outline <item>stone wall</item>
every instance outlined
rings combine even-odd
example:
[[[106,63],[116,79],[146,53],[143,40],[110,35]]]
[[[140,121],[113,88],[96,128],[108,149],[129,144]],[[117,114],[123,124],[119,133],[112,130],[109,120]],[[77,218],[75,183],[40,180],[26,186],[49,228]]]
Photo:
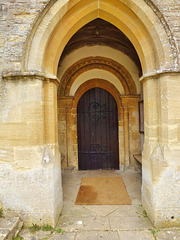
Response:
[[[23,64],[23,56],[27,42],[26,41],[39,15],[45,7],[49,1],[37,0],[38,1],[30,0],[8,0],[6,1],[1,1],[0,4],[0,46],[1,54],[0,71],[4,70],[10,71],[8,70],[18,71],[22,70]]]
[[[143,173],[142,178],[143,182],[142,189],[142,197],[143,205],[145,208],[154,225],[162,227],[179,226],[180,222],[179,221],[180,217],[179,210],[179,195],[178,190],[180,181],[179,164],[179,153],[180,149],[179,138],[179,124],[180,120],[179,103],[179,90],[177,91],[179,84],[179,74],[170,74],[172,75],[165,74],[158,79],[156,78],[151,78],[145,79],[143,84],[144,88],[145,116],[145,141],[143,153]]]
[[[6,1],[1,1],[0,4],[0,53],[0,72],[7,70],[13,70],[19,71],[23,70],[23,63],[25,51],[26,47],[28,43],[28,37],[33,28],[34,25],[37,24],[39,16],[45,14],[47,10],[56,0],[8,0]],[[154,9],[154,11],[158,16],[162,24],[166,19],[166,24],[164,24],[164,28],[166,28],[168,33],[172,35],[176,46],[180,47],[180,28],[179,19],[180,15],[179,6],[178,0],[168,0],[164,1],[158,0],[143,0],[148,3],[150,7]]]
[[[179,55],[180,45],[180,24],[179,20],[180,16],[179,5],[179,1],[177,0],[168,0],[166,1],[155,0],[151,1],[154,3],[154,10],[159,17],[160,20],[167,32],[168,33],[171,44],[173,44],[172,42],[174,42],[174,45],[177,47],[177,56]],[[159,10],[159,14],[158,12],[155,8]],[[165,23],[166,21],[166,25]]]
[[[6,91],[6,97],[2,99],[4,106],[1,116],[0,131],[0,182],[0,203],[2,207],[8,209],[13,212],[20,214],[26,224],[34,221],[40,224],[48,223],[54,226],[62,207],[62,199],[61,176],[60,159],[57,135],[57,126],[54,119],[57,115],[57,101],[54,103],[54,92],[56,94],[56,85],[52,82],[47,81],[42,77],[36,76],[20,76],[16,75],[12,76],[4,76],[3,80]]]

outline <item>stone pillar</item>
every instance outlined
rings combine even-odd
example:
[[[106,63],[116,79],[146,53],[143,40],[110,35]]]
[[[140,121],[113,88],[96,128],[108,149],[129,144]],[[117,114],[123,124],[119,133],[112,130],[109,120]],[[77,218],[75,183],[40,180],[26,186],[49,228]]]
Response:
[[[1,109],[0,118],[0,152],[1,156],[0,161],[0,203],[4,209],[7,209],[21,216],[26,225],[36,223],[40,225],[47,224],[54,226],[61,211],[62,207],[62,195],[61,172],[60,158],[57,137],[58,132],[57,127],[57,98],[56,81],[52,79],[48,81],[45,77],[30,74],[24,75],[13,75],[4,76],[3,83],[0,87],[3,93],[2,98],[4,104]]]
[[[125,152],[124,156],[124,159],[125,167],[129,167],[130,165],[129,147],[129,115],[128,108],[126,105],[124,108],[124,154]]]
[[[58,100],[58,108],[59,116],[58,114],[59,132],[59,140],[60,150],[62,161],[62,166],[65,170],[68,167],[73,168],[77,166],[78,165],[77,146],[77,124],[76,119],[77,117],[76,108],[73,107],[73,97],[59,97]]]
[[[118,135],[119,141],[119,170],[120,168],[123,172],[123,170],[125,166],[125,151],[124,146],[125,148],[124,139],[124,111],[123,106],[119,104],[118,111],[118,131],[119,137]]]
[[[166,73],[144,79],[143,85],[144,95],[144,110],[145,140],[143,153],[142,170],[142,198],[143,206],[147,212],[153,224],[157,227],[180,226],[180,163],[179,159],[180,153],[180,96],[179,92],[180,86],[180,79],[177,73]]]
[[[130,95],[128,96],[121,96],[123,108],[124,110],[124,139],[125,163],[125,167],[132,167],[132,169],[135,165],[134,161],[133,154],[140,153],[141,149],[140,142],[139,123],[138,103],[140,97],[135,95]]]
[[[136,154],[140,154],[141,152],[141,138],[139,130],[139,108],[138,103],[140,100],[140,96],[136,95],[132,96],[129,96],[131,97],[127,98],[128,103],[129,115],[129,148],[130,162],[131,168],[136,169],[137,169],[136,163],[134,158],[133,155]]]

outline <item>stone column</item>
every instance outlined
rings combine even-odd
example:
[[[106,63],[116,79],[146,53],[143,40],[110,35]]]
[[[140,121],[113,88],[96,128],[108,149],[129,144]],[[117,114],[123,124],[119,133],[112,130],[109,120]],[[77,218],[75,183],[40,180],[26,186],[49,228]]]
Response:
[[[125,167],[129,167],[130,165],[130,160],[129,149],[130,151],[129,146],[129,113],[128,102],[126,96],[121,96],[123,109],[123,115],[124,131],[124,165]]]
[[[76,163],[77,157],[76,155],[75,160],[73,156],[74,149],[74,145],[78,146],[77,145],[77,124],[75,120],[76,118],[76,110],[73,106],[73,97],[59,97],[58,100],[58,110],[59,114],[58,118],[59,128],[59,139],[60,151],[62,158],[62,166],[65,170],[68,167],[72,167],[76,166]]]
[[[140,153],[141,149],[140,142],[139,123],[138,103],[138,102],[140,98],[138,95],[129,95],[125,96],[122,96],[122,102],[124,110],[124,139],[125,159],[125,166],[128,167],[135,167],[134,158],[133,159],[133,154]]]
[[[147,212],[153,224],[158,227],[180,226],[180,163],[179,159],[180,153],[180,137],[179,139],[180,131],[180,96],[179,92],[180,86],[180,79],[178,74],[174,73],[164,73],[144,79],[143,85],[144,93],[144,110],[145,140],[143,153],[142,170],[142,198],[143,206]]]
[[[125,166],[125,151],[124,146],[125,148],[124,141],[124,110],[122,105],[120,106],[119,104],[118,113],[118,133],[119,137],[118,135],[119,141],[119,167],[123,172],[123,170]]]
[[[141,152],[141,138],[139,130],[139,108],[138,103],[140,100],[140,96],[136,95],[127,97],[129,113],[129,144],[130,160],[130,164],[131,168],[136,169],[137,169],[136,163],[134,158],[133,155],[136,154],[140,154]]]
[[[124,159],[125,167],[129,167],[130,165],[130,160],[129,149],[130,151],[129,146],[129,113],[128,108],[126,105],[124,108]]]
[[[51,196],[49,199],[49,206],[51,206],[51,210],[52,225],[55,226],[62,209],[63,204],[62,193],[61,170],[61,159],[59,151],[58,138],[58,128],[57,105],[57,85],[59,82],[55,79],[45,79],[44,82],[44,129],[45,137],[43,157],[43,163],[49,167],[49,172],[51,180],[49,183],[49,192]]]
[[[40,225],[45,224],[49,224],[54,226],[61,211],[62,207],[62,194],[61,173],[60,158],[57,137],[57,101],[56,80],[52,80],[47,79],[43,76],[31,74],[20,74],[12,73],[5,76],[0,87],[3,94],[1,99],[4,103],[0,115],[0,152],[1,156],[0,161],[0,203],[2,207],[20,215],[27,226],[35,222]]]

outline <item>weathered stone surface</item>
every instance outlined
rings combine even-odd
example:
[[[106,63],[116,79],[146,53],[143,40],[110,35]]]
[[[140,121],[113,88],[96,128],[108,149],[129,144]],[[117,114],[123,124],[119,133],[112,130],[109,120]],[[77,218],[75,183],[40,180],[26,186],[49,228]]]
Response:
[[[167,230],[169,229],[157,231],[156,235],[157,237],[157,239],[162,240],[178,240],[180,237],[180,229],[178,228],[174,228],[172,229],[171,229]]]
[[[0,218],[0,239],[3,240],[5,239],[10,240],[16,237],[19,233],[23,225],[22,221],[20,221],[19,217],[4,217],[4,216]]]
[[[68,166],[78,168],[77,116],[76,112],[78,99],[82,94],[87,81],[93,78],[103,78],[114,86],[118,104],[119,148],[120,168],[129,167],[135,167],[133,153],[140,153],[142,144],[143,146],[142,171],[142,195],[143,205],[154,225],[159,226],[179,226],[180,192],[180,167],[179,163],[180,143],[180,115],[179,70],[180,26],[179,21],[180,13],[178,0],[121,0],[117,1],[95,0],[90,1],[70,0],[9,0],[0,2],[0,181],[0,204],[14,212],[19,213],[26,222],[48,223],[55,225],[62,207],[61,162],[64,168]],[[116,51],[102,51],[110,57],[115,57],[127,67],[144,102],[145,143],[141,144],[138,126],[138,106],[139,96],[123,96],[125,92],[121,84],[116,82],[120,71],[114,76],[107,71],[107,67],[101,72],[97,67],[90,72],[86,71],[75,79],[74,85],[67,85],[70,95],[68,100],[57,99],[57,86],[59,82],[57,76],[59,59],[66,44],[73,34],[88,22],[98,17],[108,20],[123,32],[133,43],[141,62],[143,75],[141,79],[143,83],[143,95],[141,91],[138,73],[126,56],[118,55]],[[61,79],[62,74],[73,62],[69,60],[62,71],[60,66],[58,75]],[[83,49],[81,55],[77,54],[73,60],[78,60],[88,53]],[[91,51],[91,56],[100,55],[106,57],[98,51]],[[99,223],[102,219],[102,215],[97,222],[97,228],[99,231]],[[105,87],[112,91],[110,85],[106,83]],[[104,225],[105,230],[109,226],[105,220]],[[136,194],[132,193],[134,200]]]
[[[112,232],[108,231],[110,232],[97,231],[94,231],[90,232],[82,232],[78,234],[77,235],[76,239],[79,240],[101,240],[99,239],[109,240],[107,239],[118,240],[119,238],[118,233],[116,232]]]
[[[140,190],[136,195],[135,201],[131,205],[117,206],[103,206],[105,205],[97,206],[79,206],[74,203],[80,184],[81,177],[90,175],[93,176],[115,176],[122,175],[123,179],[129,182],[129,189],[128,191],[131,196],[134,189],[140,188],[141,183],[141,179],[137,177],[140,175],[131,171],[126,170],[125,173],[118,171],[98,171],[85,172],[87,171],[75,172],[69,171],[63,172],[64,202],[64,210],[59,219],[56,229],[63,230],[63,233],[58,233],[55,231],[52,233],[40,230],[35,233],[31,233],[28,229],[21,230],[20,236],[27,240],[40,240],[38,239],[59,240],[61,239],[66,240],[98,240],[102,239],[113,240],[152,240],[156,238],[159,240],[178,240],[179,238],[180,228],[158,229],[154,229],[152,225],[148,224],[148,220],[147,216],[138,200],[140,199]],[[110,225],[110,230],[107,224],[103,223],[109,221]],[[92,219],[94,219],[93,225],[92,223]]]

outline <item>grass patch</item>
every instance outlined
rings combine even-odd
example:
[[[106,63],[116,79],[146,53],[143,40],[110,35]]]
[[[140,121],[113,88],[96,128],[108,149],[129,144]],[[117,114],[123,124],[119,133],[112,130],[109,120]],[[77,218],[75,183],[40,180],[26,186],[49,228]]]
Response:
[[[135,212],[137,213],[139,218],[141,217],[148,218],[148,217],[147,213],[144,209],[142,213]]]
[[[65,232],[60,228],[56,228],[53,230],[57,233],[59,233],[63,234]]]
[[[154,237],[155,240],[157,240],[157,233],[161,230],[157,229],[149,229]]]
[[[43,231],[49,231],[53,230],[53,227],[49,225],[43,225],[42,228]]]
[[[32,232],[35,232],[40,230],[42,228],[40,226],[36,224],[32,224],[32,227],[27,228]]]
[[[148,218],[148,217],[147,213],[144,209],[142,215],[144,218]]]
[[[155,229],[152,229],[151,232],[153,235],[155,239],[156,240],[157,240],[157,238],[156,234],[157,234]]]
[[[0,208],[0,217],[3,217],[3,210],[4,209]]]
[[[16,236],[18,237],[13,238],[13,240],[23,240],[24,238],[20,236]]]
[[[65,232],[60,228],[54,228],[50,225],[47,224],[40,227],[40,226],[36,224],[32,224],[32,226],[28,228],[31,232],[35,232],[40,230],[45,231],[51,231],[51,233],[59,233],[63,234]],[[14,240],[22,240],[18,238],[16,239]],[[46,240],[46,238],[42,239],[45,240]]]

